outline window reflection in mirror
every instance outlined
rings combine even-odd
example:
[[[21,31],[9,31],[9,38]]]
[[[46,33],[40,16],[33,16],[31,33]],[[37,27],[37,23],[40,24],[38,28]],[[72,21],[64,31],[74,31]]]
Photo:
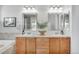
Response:
[[[64,14],[65,25],[65,29],[68,30],[70,28],[70,24],[68,23],[70,23],[69,20],[69,14]]]
[[[36,31],[36,19],[37,19],[36,15],[26,15],[22,16],[24,17],[24,23],[23,34],[30,34],[34,31]]]

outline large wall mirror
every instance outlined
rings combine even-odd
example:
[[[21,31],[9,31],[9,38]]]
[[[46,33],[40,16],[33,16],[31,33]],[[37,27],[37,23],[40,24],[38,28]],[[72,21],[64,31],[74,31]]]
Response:
[[[72,10],[68,9],[63,8],[65,7],[59,6],[53,6],[55,7],[50,7],[49,11],[48,12],[48,17],[49,25],[48,23],[49,27],[49,31],[48,29],[49,33],[54,34],[60,34],[64,35],[68,33],[70,30],[70,15],[71,17],[70,12]]]
[[[35,8],[31,7],[24,7],[23,14],[22,13],[24,22],[23,31],[23,32],[21,33],[26,34],[32,35],[30,34],[35,34],[37,27],[36,29],[37,25],[36,27],[37,19],[37,10],[36,12]]]
[[[26,34],[31,34],[32,32],[36,32],[36,29],[37,17],[36,15],[24,15],[26,14],[23,15],[24,19],[24,24],[23,33]]]

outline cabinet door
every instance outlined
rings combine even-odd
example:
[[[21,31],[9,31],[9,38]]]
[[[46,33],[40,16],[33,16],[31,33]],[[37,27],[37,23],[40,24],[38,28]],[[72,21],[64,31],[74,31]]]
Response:
[[[70,52],[70,37],[60,37],[60,54],[69,54]]]
[[[35,54],[36,53],[35,50],[36,50],[35,47],[35,43],[36,39],[35,38],[27,37],[26,40],[26,53],[29,54]]]
[[[38,37],[36,40],[36,53],[39,54],[49,54],[49,39],[45,37]]]
[[[25,38],[23,37],[17,37],[16,40],[16,53],[19,54],[25,54]]]
[[[50,39],[50,43],[49,41],[50,45],[49,46],[50,50],[49,48],[50,54],[59,54],[59,47],[60,49],[59,45],[60,47],[59,42],[59,37],[53,37],[51,38]]]

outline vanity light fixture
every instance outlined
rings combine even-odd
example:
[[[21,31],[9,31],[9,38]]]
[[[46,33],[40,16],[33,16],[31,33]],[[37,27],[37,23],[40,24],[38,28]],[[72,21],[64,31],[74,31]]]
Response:
[[[30,15],[34,15],[38,13],[38,11],[33,7],[28,6],[24,6],[22,12],[23,14]]]
[[[48,11],[49,14],[54,13],[59,13],[63,12],[63,7],[61,6],[51,6]]]

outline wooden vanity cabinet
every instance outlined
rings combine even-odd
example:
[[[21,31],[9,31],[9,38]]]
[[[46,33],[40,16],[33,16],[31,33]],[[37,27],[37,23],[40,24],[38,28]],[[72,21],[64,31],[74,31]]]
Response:
[[[48,38],[50,39],[49,42],[49,53],[52,54],[58,54],[59,52],[60,45],[59,41],[59,37],[50,37],[52,38]]]
[[[70,52],[70,37],[52,37],[51,39],[50,37],[49,46],[49,53],[52,54],[69,54]]]
[[[39,54],[49,54],[49,39],[46,37],[37,37],[36,42],[36,53]]]
[[[35,50],[36,47],[35,42],[36,44],[36,39],[31,37],[27,37],[26,40],[26,46],[25,44],[26,50],[26,54],[35,54],[36,52],[36,48]]]
[[[36,53],[35,50],[36,52],[35,47],[35,40],[36,42],[35,38],[26,37],[28,38],[24,37],[17,37],[16,40],[16,53],[19,54],[35,54]]]
[[[70,39],[72,38],[68,37],[16,37],[16,53],[19,54],[69,54],[70,52]]]
[[[60,37],[60,54],[70,54],[70,37]]]
[[[25,46],[26,44],[25,41],[26,43],[25,37],[17,37],[16,40],[16,53],[19,54],[25,54],[26,53],[25,48],[26,50]]]

